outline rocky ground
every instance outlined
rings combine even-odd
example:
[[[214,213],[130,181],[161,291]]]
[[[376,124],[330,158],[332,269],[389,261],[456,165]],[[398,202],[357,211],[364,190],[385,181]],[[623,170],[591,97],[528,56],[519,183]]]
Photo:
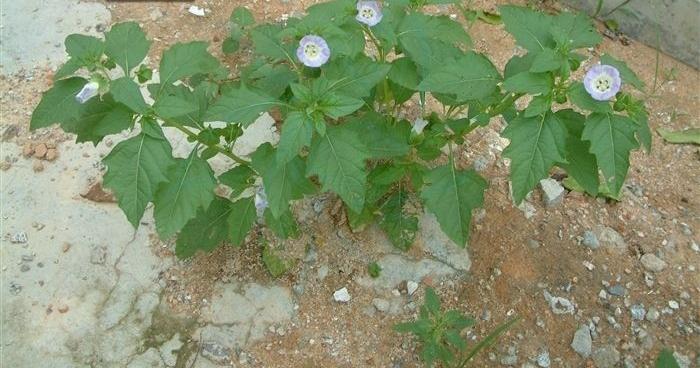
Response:
[[[0,80],[2,115],[2,238],[0,242],[1,366],[19,367],[420,367],[412,338],[391,331],[394,323],[415,319],[427,287],[435,287],[446,305],[476,317],[477,325],[467,336],[477,340],[513,315],[523,318],[496,346],[482,353],[473,366],[556,367],[649,367],[662,347],[672,348],[683,367],[700,367],[700,153],[696,146],[666,144],[655,134],[652,153],[634,153],[629,178],[621,202],[609,202],[562,190],[557,180],[546,181],[519,209],[508,199],[508,163],[500,154],[507,142],[497,136],[504,123],[497,121],[473,134],[463,148],[460,165],[476,167],[490,182],[485,209],[476,213],[469,250],[462,250],[449,243],[431,216],[421,217],[421,232],[411,252],[395,251],[376,227],[354,234],[345,224],[336,197],[321,195],[303,200],[294,207],[303,233],[299,239],[281,242],[259,228],[240,250],[228,247],[181,262],[173,256],[173,244],[157,240],[149,212],[136,232],[99,183],[104,170],[100,160],[122,136],[116,136],[96,146],[72,143],[70,137],[56,129],[28,132],[29,115],[64,56],[61,41],[69,32],[94,33],[122,20],[138,20],[154,41],[148,63],[155,68],[161,51],[175,42],[198,39],[212,42],[211,52],[219,53],[230,11],[243,2],[218,0],[195,2],[207,11],[204,18],[188,13],[189,3],[51,1],[29,0],[3,3],[2,73]],[[588,51],[594,56],[607,51],[625,60],[648,85],[659,85],[647,98],[652,128],[681,129],[700,126],[700,72],[663,55],[654,78],[656,51],[643,45],[608,38],[600,49]],[[469,30],[478,50],[490,54],[500,68],[517,49],[500,26],[477,24]],[[248,4],[260,20],[272,21],[299,14],[310,1],[258,1]],[[271,118],[263,117],[249,130],[237,149],[244,152],[261,141],[277,139]],[[266,243],[292,265],[279,279],[271,278],[260,259],[261,246]],[[170,131],[175,151],[184,152],[189,143]],[[366,266],[374,260],[383,268],[379,278],[370,278]],[[473,6],[493,11],[496,1],[476,1]],[[212,164],[220,171],[229,163],[215,160]],[[456,13],[451,7],[440,7],[435,12]],[[224,58],[234,71],[237,60]]]

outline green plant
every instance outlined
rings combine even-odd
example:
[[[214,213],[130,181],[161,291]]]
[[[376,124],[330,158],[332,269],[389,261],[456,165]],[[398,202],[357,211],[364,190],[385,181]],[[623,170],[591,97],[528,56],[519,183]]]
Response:
[[[65,41],[70,60],[56,72],[54,85],[44,94],[31,119],[31,130],[59,123],[64,131],[76,134],[78,142],[100,143],[106,136],[129,130],[131,137],[117,144],[103,160],[107,168],[103,185],[113,191],[128,221],[137,228],[148,204],[153,203],[156,230],[163,240],[178,235],[175,254],[185,258],[225,243],[239,246],[256,223],[263,223],[282,239],[299,235],[289,203],[322,190],[336,193],[344,202],[350,225],[356,229],[375,220],[399,249],[411,247],[418,229],[418,214],[424,209],[433,213],[446,234],[461,247],[468,243],[472,209],[481,206],[488,182],[453,153],[469,133],[488,124],[494,117],[503,116],[508,123],[502,135],[511,141],[503,155],[510,159],[513,200],[518,204],[555,165],[560,167],[587,192],[597,196],[601,185],[613,196],[619,193],[628,171],[630,152],[642,144],[649,147],[651,138],[643,103],[620,89],[620,81],[639,89],[644,85],[624,63],[605,54],[600,60],[609,67],[588,77],[587,85],[570,77],[587,58],[575,50],[595,46],[602,40],[586,15],[567,13],[549,15],[517,6],[500,7],[500,20],[527,54],[511,58],[502,74],[485,55],[472,51],[469,35],[457,20],[423,13],[423,5],[454,2],[449,0],[387,0],[380,4],[369,1],[337,0],[308,7],[305,17],[290,19],[284,24],[256,24],[250,11],[240,7],[232,13],[230,34],[221,47],[225,53],[245,52],[250,58],[235,75],[208,51],[206,42],[177,43],[163,52],[158,69],[159,81],[153,81],[151,70],[142,63],[150,48],[150,41],[134,21],[115,25],[102,38],[71,34]],[[279,144],[263,144],[247,157],[237,156],[232,149],[240,135],[263,113],[270,111],[281,117]],[[184,134],[193,145],[187,157],[174,157],[166,132]],[[224,158],[229,167],[217,176],[207,161],[216,155]],[[407,100],[418,101],[422,110],[409,119],[401,118]],[[526,97],[532,100],[525,109],[517,110],[515,102]],[[577,110],[562,108],[568,100]]]
[[[655,368],[680,368],[680,367],[674,356],[672,351],[666,348],[665,348],[660,351],[658,356],[655,362]]]
[[[382,268],[375,262],[372,262],[368,264],[368,268],[367,269],[368,273],[372,278],[376,278],[380,276]]]
[[[467,340],[462,337],[463,330],[474,325],[474,320],[461,314],[458,310],[453,310],[442,312],[439,298],[432,288],[426,288],[425,303],[421,306],[419,317],[416,321],[397,324],[393,327],[397,332],[414,334],[420,345],[420,357],[428,366],[432,366],[434,362],[439,361],[446,367],[464,367],[481,351],[491,345],[508,329],[519,319],[512,319],[498,327],[473,347],[468,348]]]

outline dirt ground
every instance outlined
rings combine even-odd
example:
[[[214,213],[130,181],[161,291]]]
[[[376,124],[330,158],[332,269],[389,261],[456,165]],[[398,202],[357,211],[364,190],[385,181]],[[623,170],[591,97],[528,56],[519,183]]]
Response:
[[[325,197],[323,210],[302,223],[302,238],[284,243],[271,240],[284,257],[298,261],[277,283],[290,288],[325,264],[331,271],[322,281],[307,282],[298,302],[297,320],[283,332],[273,333],[245,350],[255,359],[247,364],[262,367],[412,367],[420,365],[412,338],[392,332],[392,324],[414,318],[426,286],[435,286],[446,305],[476,317],[477,323],[472,335],[481,337],[514,314],[523,318],[498,343],[475,360],[473,367],[510,365],[509,356],[518,356],[516,366],[536,366],[538,356],[547,351],[553,367],[594,367],[593,359],[582,359],[570,346],[575,331],[585,324],[595,329],[594,348],[611,346],[621,353],[620,366],[649,367],[663,346],[681,353],[696,367],[700,358],[700,218],[700,152],[696,146],[667,144],[655,133],[651,153],[634,152],[623,198],[620,202],[605,201],[570,192],[560,206],[545,209],[537,189],[529,201],[536,211],[529,219],[511,202],[508,193],[508,167],[498,152],[504,144],[496,135],[504,124],[495,120],[490,126],[476,131],[464,145],[461,165],[470,166],[484,155],[489,163],[481,174],[489,181],[484,216],[475,221],[469,248],[472,266],[468,274],[442,283],[425,278],[401,314],[381,314],[372,308],[373,292],[353,281],[365,275],[368,261],[376,258],[376,229],[354,233],[333,214],[334,198]],[[227,34],[227,20],[234,7],[247,4],[259,21],[274,21],[301,12],[311,1],[252,1],[209,0],[194,3],[209,10],[205,19],[186,13],[190,3],[164,2],[106,2],[114,22],[138,20],[153,41],[149,64],[155,68],[162,50],[179,41],[204,40],[211,43],[210,50],[236,70],[235,59],[221,55],[221,44]],[[222,248],[210,255],[200,255],[191,261],[175,263],[167,272],[166,295],[174,310],[184,314],[198,315],[202,301],[211,297],[213,282],[228,279],[271,282],[260,260],[259,245],[266,234],[263,230],[241,249]],[[662,127],[675,130],[700,127],[700,72],[663,54],[659,61],[656,90],[646,97],[652,131]],[[72,144],[58,129],[28,133],[29,113],[51,81],[50,69],[28,78],[21,76],[1,78],[3,112],[13,119],[3,119],[3,142],[49,142],[61,149]],[[654,49],[633,41],[628,46],[607,37],[601,47],[588,52],[594,56],[607,52],[627,62],[648,86],[654,85],[657,53]],[[501,70],[516,50],[513,39],[499,26],[477,23],[469,30],[478,51],[487,53]],[[581,244],[583,233],[600,225],[612,228],[624,238],[625,246],[591,249]],[[544,290],[575,303],[575,314],[554,314],[543,294]],[[662,312],[658,320],[633,321],[629,307],[639,304]],[[647,271],[639,260],[643,254],[656,254],[668,264],[662,272]],[[348,284],[353,302],[342,306],[332,300],[332,292]],[[313,244],[318,259],[310,267],[303,261],[307,244]],[[493,11],[500,1],[474,1],[473,7]],[[625,296],[613,296],[608,291],[617,284],[625,288]],[[21,157],[18,162],[4,163],[6,167],[33,162]],[[435,12],[458,13],[452,7],[439,7]],[[423,249],[418,243],[410,252],[419,257]],[[42,181],[42,173],[37,171],[35,181]],[[609,293],[605,299],[600,297],[601,289]],[[167,247],[161,256],[170,257]]]

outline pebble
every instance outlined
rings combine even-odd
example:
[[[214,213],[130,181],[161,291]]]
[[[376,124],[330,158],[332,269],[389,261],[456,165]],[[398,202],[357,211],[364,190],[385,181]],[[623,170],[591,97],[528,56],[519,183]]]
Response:
[[[34,172],[41,172],[44,170],[44,166],[42,162],[37,160],[35,161],[34,162],[32,168]]]
[[[324,265],[323,265],[321,266],[320,266],[317,272],[317,279],[320,281],[324,280],[328,274],[329,273],[329,269],[328,266]]]
[[[588,261],[583,261],[582,263],[584,267],[590,271],[593,271],[595,269],[595,265],[592,263]]]
[[[340,289],[335,291],[333,295],[334,300],[337,302],[348,303],[351,299],[351,297],[346,287],[344,287]]]
[[[386,312],[388,311],[390,307],[390,303],[386,300],[381,298],[375,298],[371,301],[376,310],[380,312]]]
[[[562,185],[557,181],[551,178],[541,179],[540,184],[543,194],[543,199],[545,203],[546,207],[554,207],[560,204],[564,197],[566,192]]]
[[[700,246],[694,241],[693,240],[690,246],[691,250],[695,251],[700,253]]]
[[[10,293],[14,295],[18,295],[22,290],[22,286],[14,282],[10,282]]]
[[[417,290],[419,285],[416,282],[412,281],[407,281],[406,288],[407,286],[407,291],[408,295],[413,295],[416,291]]]
[[[651,306],[646,314],[646,319],[651,322],[653,322],[657,321],[660,316],[660,312],[656,308],[652,307]]]
[[[22,243],[27,243],[28,241],[28,237],[26,233],[24,232],[19,232],[12,235],[11,240],[10,238],[11,243],[17,243],[15,244]]]
[[[489,163],[489,159],[483,156],[477,156],[475,159],[473,164],[474,170],[478,172],[486,169]]]
[[[553,296],[546,291],[543,291],[545,299],[549,302],[551,310],[556,314],[573,314],[575,309],[573,304],[568,299],[561,297]]]
[[[597,249],[600,245],[600,243],[596,235],[593,231],[589,230],[585,230],[583,234],[583,239],[582,244],[591,249]]]
[[[30,270],[30,266],[27,264],[22,264],[20,268],[20,271],[23,272],[28,272]]]
[[[32,262],[34,260],[34,256],[32,255],[22,255],[22,257],[21,257],[23,262]]]
[[[543,350],[537,357],[537,363],[539,367],[546,368],[550,367],[551,363],[549,353],[547,350]]]
[[[645,317],[647,312],[646,311],[643,304],[635,304],[630,307],[630,311],[633,319],[636,320],[644,320]]]
[[[610,345],[606,345],[597,349],[593,354],[592,358],[597,368],[612,368],[616,367],[620,361],[620,354],[614,346]]]
[[[590,330],[587,326],[583,326],[575,332],[571,345],[572,349],[585,359],[590,356],[592,349],[592,340]]]
[[[666,262],[665,262],[655,255],[651,253],[647,253],[642,256],[640,260],[645,269],[652,272],[660,272],[666,268],[667,266]]]
[[[668,306],[672,309],[676,310],[679,309],[679,304],[678,302],[674,300],[670,300],[668,303]]]
[[[608,288],[608,293],[615,296],[623,296],[626,294],[626,290],[622,285],[618,284],[615,285]]]
[[[39,143],[34,149],[34,157],[37,158],[43,158],[46,154],[48,150],[47,146],[43,143]]]

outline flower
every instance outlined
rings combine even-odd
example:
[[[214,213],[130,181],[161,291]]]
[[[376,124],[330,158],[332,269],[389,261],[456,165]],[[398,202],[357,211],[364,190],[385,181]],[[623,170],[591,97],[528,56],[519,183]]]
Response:
[[[269,204],[263,187],[261,186],[257,188],[254,199],[254,202],[258,216],[262,216],[262,215]]]
[[[417,135],[421,134],[426,126],[428,125],[428,121],[425,120],[421,118],[417,118],[414,122],[412,128],[412,132],[416,134]]]
[[[371,27],[377,25],[381,20],[383,16],[378,2],[374,1],[358,1],[357,5],[356,5],[358,12],[356,16],[356,20],[367,25]]]
[[[305,65],[309,67],[319,67],[327,62],[330,56],[330,49],[324,38],[314,35],[306,35],[301,39],[296,52],[298,59]]]
[[[79,93],[75,95],[76,102],[83,104],[92,98],[98,95],[100,85],[96,82],[90,82],[85,84]]]
[[[621,85],[621,80],[619,72],[614,66],[598,64],[592,67],[586,74],[583,80],[584,86],[593,99],[600,101],[607,101],[614,97],[620,89]]]

